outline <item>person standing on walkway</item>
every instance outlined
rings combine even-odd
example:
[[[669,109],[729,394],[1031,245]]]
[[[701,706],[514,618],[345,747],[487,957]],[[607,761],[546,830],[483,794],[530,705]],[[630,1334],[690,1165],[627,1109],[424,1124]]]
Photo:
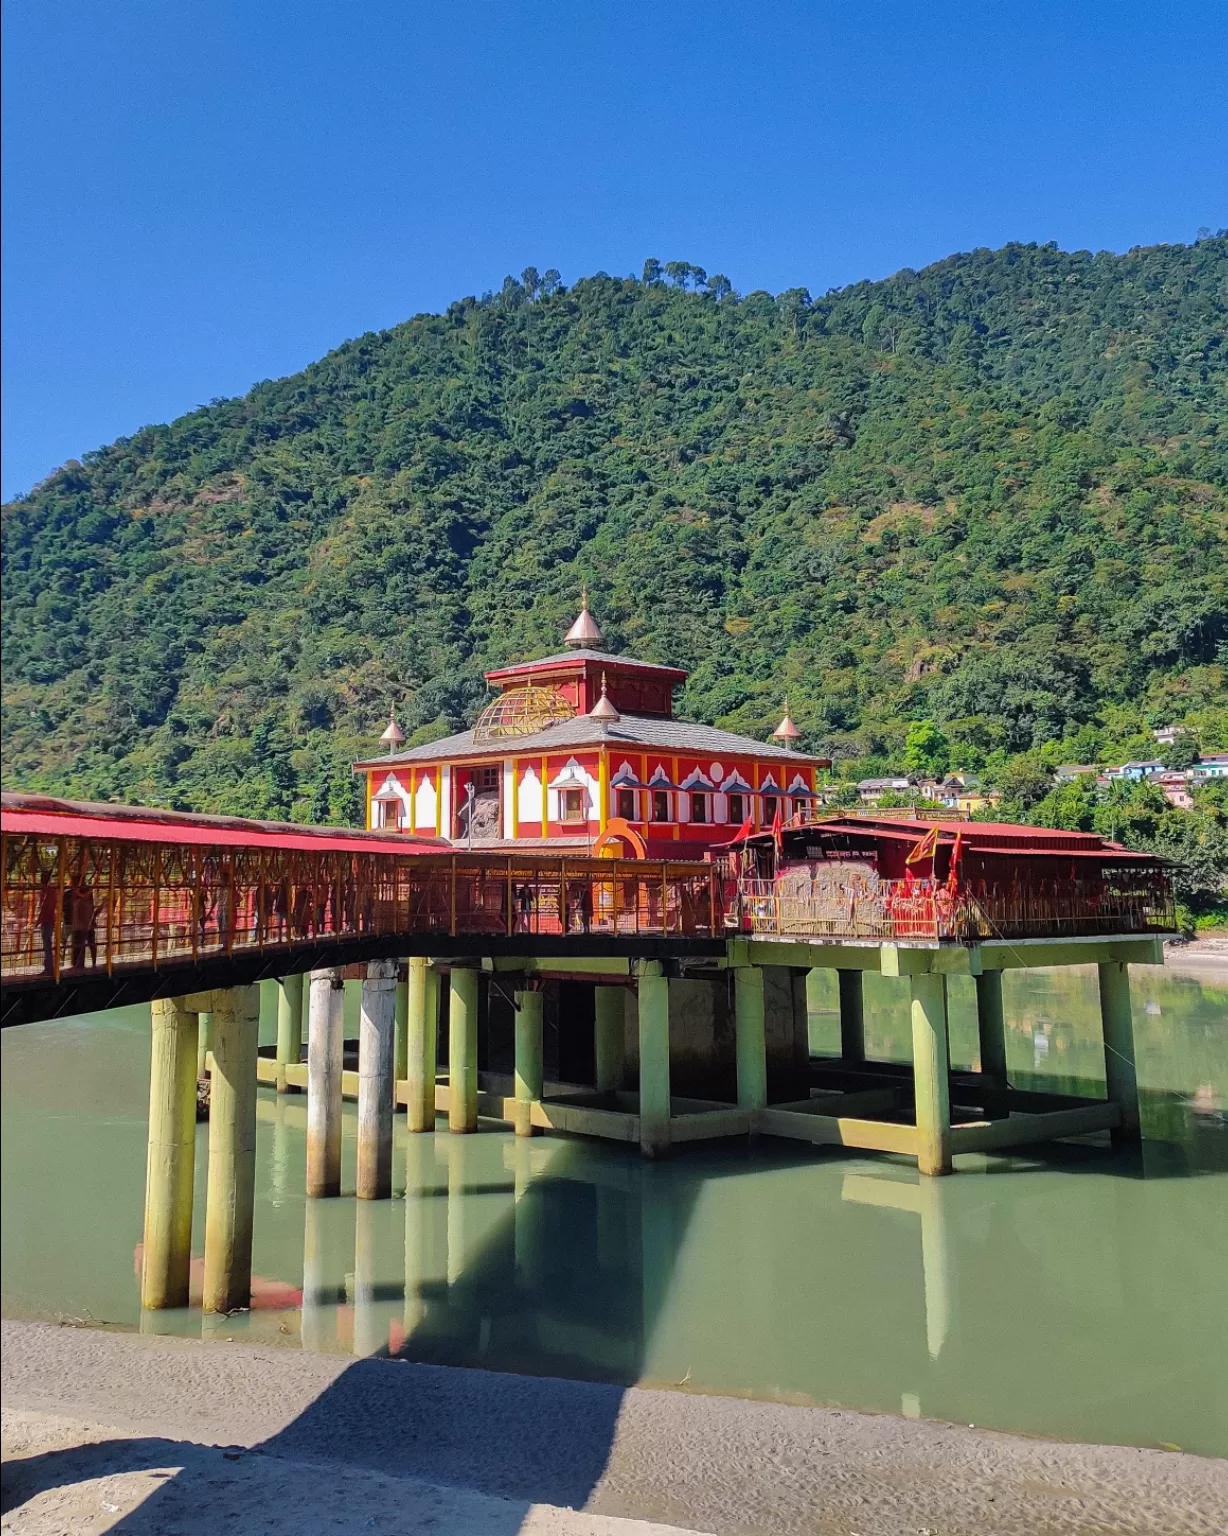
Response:
[[[47,871],[43,874],[40,886],[36,921],[41,933],[45,974],[52,975],[55,967],[55,936],[59,894],[51,873]]]
[[[96,904],[83,875],[78,875],[71,888],[70,899],[71,964],[74,969],[84,969],[86,952],[88,947],[92,967],[97,965]]]

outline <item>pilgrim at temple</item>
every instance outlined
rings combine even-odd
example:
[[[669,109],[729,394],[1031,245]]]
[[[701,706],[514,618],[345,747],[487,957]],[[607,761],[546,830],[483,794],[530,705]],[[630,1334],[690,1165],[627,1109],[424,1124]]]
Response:
[[[564,652],[485,673],[497,693],[470,730],[406,751],[394,718],[381,738],[388,755],[354,764],[367,780],[368,826],[443,837],[456,845],[492,848],[556,848],[628,858],[699,857],[747,828],[757,830],[790,818],[818,800],[818,775],[831,761],[794,750],[800,734],[786,709],[770,743],[673,717],[673,692],[688,676],[682,669],[610,654],[586,598],[581,613],[566,635]]]

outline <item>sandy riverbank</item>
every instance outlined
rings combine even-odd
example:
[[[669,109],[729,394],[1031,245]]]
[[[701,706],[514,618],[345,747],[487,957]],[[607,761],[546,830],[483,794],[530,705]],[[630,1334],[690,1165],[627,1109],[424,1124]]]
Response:
[[[1165,965],[1169,970],[1196,977],[1205,981],[1228,985],[1228,935],[1217,935],[1181,944],[1165,944]]]
[[[546,1536],[648,1536],[659,1527],[717,1533],[888,1536],[925,1531],[937,1536],[1057,1536],[1077,1532],[1196,1536],[1228,1528],[1228,1464],[1160,1450],[1069,1445],[883,1416],[406,1364],[9,1322],[4,1323],[4,1530],[13,1536],[116,1531],[137,1535],[322,1536],[340,1530],[541,1533]]]

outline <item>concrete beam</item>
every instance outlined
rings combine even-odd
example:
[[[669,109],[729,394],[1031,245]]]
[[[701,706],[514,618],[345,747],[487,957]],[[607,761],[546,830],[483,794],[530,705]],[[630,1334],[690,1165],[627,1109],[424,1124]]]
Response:
[[[986,940],[980,945],[983,969],[990,970],[1109,963],[1164,965],[1163,937],[1156,934],[1098,938],[1051,940]]]
[[[800,939],[792,940],[764,939],[741,937],[727,940],[727,964],[732,967],[743,966],[780,966],[803,969],[849,969],[878,972],[880,968],[880,943],[876,939],[862,944]]]

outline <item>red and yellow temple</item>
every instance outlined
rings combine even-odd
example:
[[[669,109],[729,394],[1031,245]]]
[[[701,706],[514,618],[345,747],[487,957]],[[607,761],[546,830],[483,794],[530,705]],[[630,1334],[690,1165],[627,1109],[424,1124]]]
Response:
[[[470,730],[410,750],[398,750],[405,739],[393,720],[381,739],[389,754],[354,765],[367,779],[368,827],[440,836],[458,844],[527,848],[548,846],[630,857],[696,857],[729,841],[748,819],[755,830],[789,818],[817,800],[818,772],[831,762],[792,749],[800,734],[786,712],[771,744],[673,717],[673,692],[688,676],[682,669],[610,654],[586,601],[559,654],[494,670],[485,677],[499,691]]]

